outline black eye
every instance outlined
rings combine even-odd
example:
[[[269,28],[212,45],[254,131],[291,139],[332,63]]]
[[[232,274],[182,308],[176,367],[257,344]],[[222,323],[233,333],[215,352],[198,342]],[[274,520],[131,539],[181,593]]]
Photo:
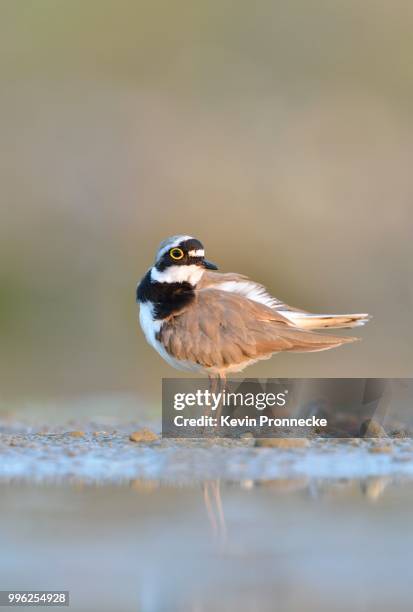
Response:
[[[170,257],[175,260],[179,260],[183,258],[184,256],[184,251],[181,249],[177,247],[173,248],[172,248],[169,253]]]

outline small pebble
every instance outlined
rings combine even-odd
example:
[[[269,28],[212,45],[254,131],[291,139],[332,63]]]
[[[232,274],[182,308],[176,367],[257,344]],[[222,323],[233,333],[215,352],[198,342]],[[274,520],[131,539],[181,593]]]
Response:
[[[262,439],[257,439],[255,443],[255,447],[272,447],[288,449],[291,448],[301,448],[308,447],[310,443],[306,438],[264,438]]]
[[[140,443],[143,442],[151,442],[156,440],[160,437],[152,431],[147,428],[143,428],[141,429],[136,431],[130,434],[129,439],[131,441]]]
[[[368,419],[362,423],[360,427],[360,435],[363,437],[372,438],[376,438],[387,437],[386,432],[379,422],[373,419]]]
[[[393,447],[389,445],[384,445],[386,446],[372,446],[369,450],[370,453],[377,453],[375,454],[382,453],[392,453],[393,451]]]

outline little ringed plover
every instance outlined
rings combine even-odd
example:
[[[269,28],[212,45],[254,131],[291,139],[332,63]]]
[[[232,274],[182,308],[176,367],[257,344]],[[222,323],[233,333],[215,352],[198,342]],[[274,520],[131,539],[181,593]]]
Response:
[[[224,379],[226,374],[240,371],[249,365],[283,351],[294,352],[312,352],[325,350],[352,342],[358,338],[334,336],[313,331],[328,328],[351,328],[364,325],[370,318],[368,314],[313,314],[290,306],[269,294],[264,286],[240,274],[216,272],[217,266],[205,259],[204,247],[200,241],[188,235],[175,235],[162,242],[157,252],[154,265],[147,272],[137,287],[137,301],[140,307],[140,323],[148,342],[170,365],[181,370],[207,374],[212,378]]]

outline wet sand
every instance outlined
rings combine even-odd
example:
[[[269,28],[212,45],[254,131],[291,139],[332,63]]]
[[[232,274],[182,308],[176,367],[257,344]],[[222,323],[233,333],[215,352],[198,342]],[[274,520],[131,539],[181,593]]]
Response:
[[[269,480],[279,478],[322,478],[413,477],[413,442],[412,438],[338,439],[284,440],[263,440],[264,446],[259,448],[253,438],[235,439],[163,439],[157,435],[159,427],[155,422],[143,431],[140,423],[117,424],[115,429],[105,430],[99,423],[87,422],[75,428],[63,425],[52,428],[28,426],[16,423],[0,425],[0,481],[59,482],[80,481],[91,484],[123,484],[135,479],[149,479],[171,484],[188,484],[214,479],[238,482],[244,480]],[[278,444],[274,448],[267,444]]]

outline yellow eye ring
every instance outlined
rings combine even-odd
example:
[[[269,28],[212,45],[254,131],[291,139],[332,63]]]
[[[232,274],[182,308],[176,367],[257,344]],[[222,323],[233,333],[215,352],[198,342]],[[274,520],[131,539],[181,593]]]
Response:
[[[171,258],[175,260],[179,260],[183,258],[184,256],[184,252],[182,249],[175,247],[176,248],[172,248],[169,253]]]

